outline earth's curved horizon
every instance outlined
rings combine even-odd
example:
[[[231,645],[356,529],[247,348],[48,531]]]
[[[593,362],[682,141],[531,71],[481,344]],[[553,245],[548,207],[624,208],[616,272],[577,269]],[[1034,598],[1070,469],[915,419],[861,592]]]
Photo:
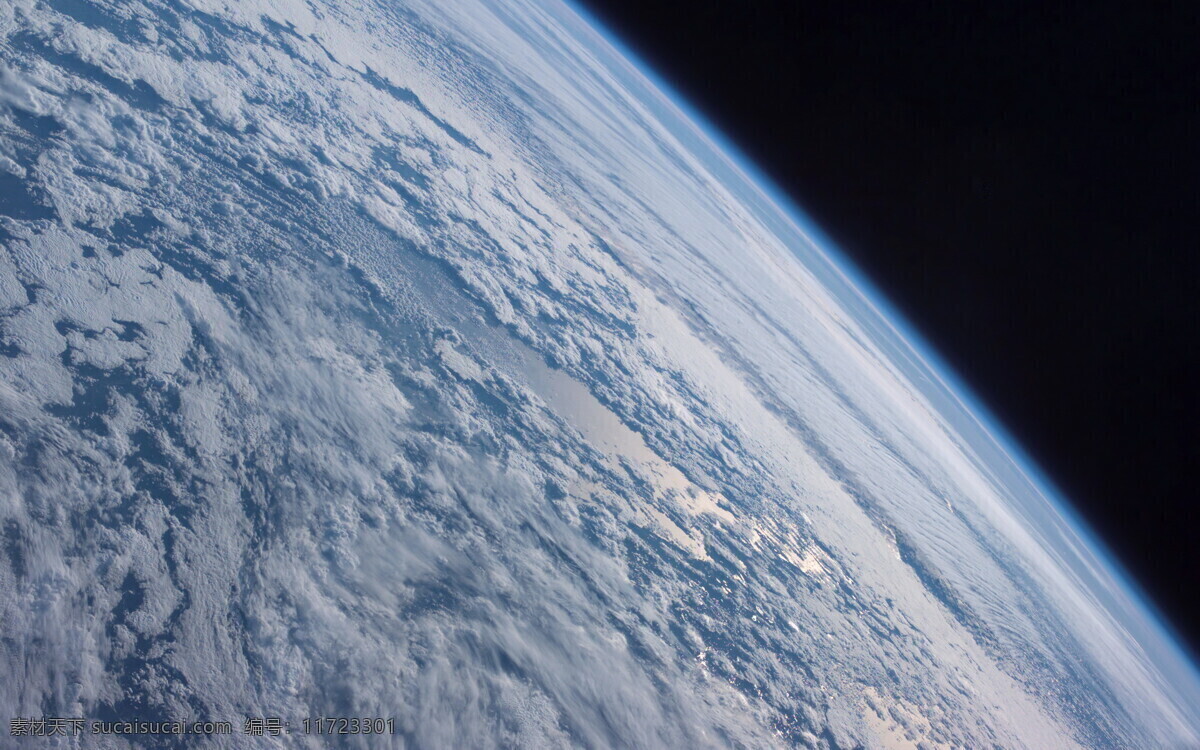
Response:
[[[777,191],[580,9],[551,0],[344,0],[16,0],[0,8],[0,710],[2,741],[49,747],[458,747],[1183,748],[1200,746],[1200,681],[1192,658],[1108,553],[942,364]],[[103,721],[231,721],[233,734],[82,734],[70,744],[13,737],[48,716]],[[303,719],[340,716],[391,719],[385,734],[316,735]],[[291,733],[245,735],[254,717],[285,720]]]

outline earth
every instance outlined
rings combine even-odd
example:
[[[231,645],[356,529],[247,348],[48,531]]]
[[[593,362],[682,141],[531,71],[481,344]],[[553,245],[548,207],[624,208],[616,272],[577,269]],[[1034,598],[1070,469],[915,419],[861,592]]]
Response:
[[[10,0],[0,6],[0,709],[5,747],[424,748],[549,747],[1179,748],[1200,746],[1200,683],[1193,663],[1136,587],[1024,455],[808,221],[596,23],[556,0]],[[41,720],[86,719],[77,736],[20,739]],[[166,729],[157,722],[229,722],[231,733]],[[358,718],[358,733],[328,734],[314,719]]]

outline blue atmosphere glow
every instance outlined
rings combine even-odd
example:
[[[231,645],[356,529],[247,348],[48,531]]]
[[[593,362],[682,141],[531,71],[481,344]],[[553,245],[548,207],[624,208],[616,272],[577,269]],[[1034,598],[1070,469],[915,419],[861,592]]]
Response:
[[[825,261],[845,280],[847,288],[859,297],[885,327],[909,348],[925,373],[941,387],[1018,469],[1025,479],[1062,516],[1090,550],[1104,561],[1130,597],[1153,623],[1160,636],[1170,644],[1179,665],[1186,669],[1188,681],[1200,692],[1200,674],[1196,657],[1144,590],[1082,517],[1080,513],[984,403],[884,293],[789,195],[706,116],[694,107],[668,82],[661,77],[613,32],[583,7],[576,5],[572,8],[589,25],[661,95],[678,111],[680,117],[692,127],[747,185],[761,194],[766,201],[796,232],[818,250]],[[797,246],[792,247],[806,260]]]

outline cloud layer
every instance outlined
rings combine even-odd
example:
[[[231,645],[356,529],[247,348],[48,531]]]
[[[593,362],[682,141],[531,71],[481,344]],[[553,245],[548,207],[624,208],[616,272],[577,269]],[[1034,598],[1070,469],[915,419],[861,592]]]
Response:
[[[395,736],[337,738],[342,747],[982,746],[1169,746],[1198,741],[1194,675],[1103,560],[953,399],[830,263],[679,111],[576,14],[552,3],[54,2],[19,0],[0,9],[0,607],[0,715],[240,722],[246,716],[394,716]],[[88,738],[97,747],[161,746],[162,738]],[[180,746],[240,747],[238,738],[176,738]],[[324,747],[320,739],[295,735],[260,745]]]

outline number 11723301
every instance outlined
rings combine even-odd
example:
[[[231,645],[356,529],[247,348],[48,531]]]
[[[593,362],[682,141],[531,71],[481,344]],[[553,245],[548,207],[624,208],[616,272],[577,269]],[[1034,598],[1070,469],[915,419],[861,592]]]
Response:
[[[302,725],[304,734],[333,735],[366,734],[382,735],[395,733],[395,718],[369,717],[313,717],[303,719]]]

